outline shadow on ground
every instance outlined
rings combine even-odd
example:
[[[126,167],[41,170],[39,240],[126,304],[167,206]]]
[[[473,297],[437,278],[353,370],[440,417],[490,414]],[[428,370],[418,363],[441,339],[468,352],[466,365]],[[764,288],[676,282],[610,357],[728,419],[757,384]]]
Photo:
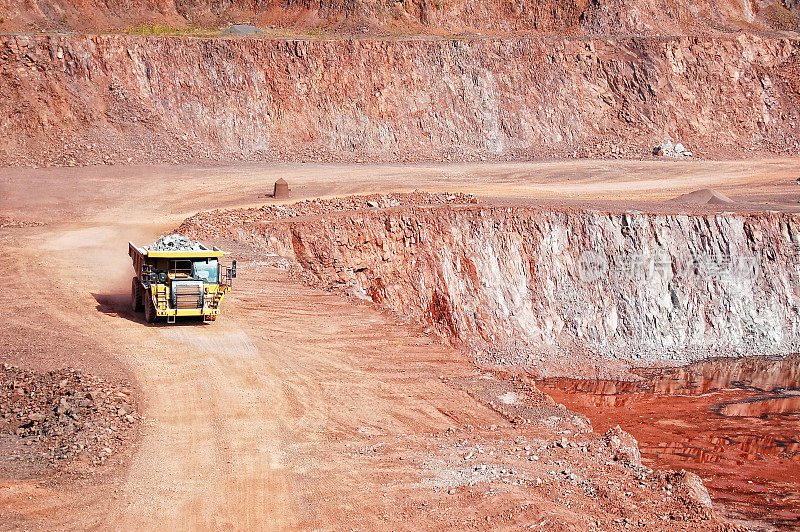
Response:
[[[160,321],[156,323],[146,323],[143,312],[135,312],[131,307],[131,297],[129,293],[112,293],[108,294],[96,293],[91,293],[97,303],[96,310],[111,317],[119,317],[138,324],[157,327],[166,326],[197,326],[205,323],[201,318],[189,317],[178,318],[174,324],[167,324],[166,321]]]

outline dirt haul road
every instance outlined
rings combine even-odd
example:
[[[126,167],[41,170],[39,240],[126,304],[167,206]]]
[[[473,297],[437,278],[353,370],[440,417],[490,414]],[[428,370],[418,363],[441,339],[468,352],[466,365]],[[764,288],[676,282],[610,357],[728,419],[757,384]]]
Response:
[[[473,385],[484,376],[465,355],[441,345],[419,330],[371,309],[290,281],[286,273],[246,259],[220,320],[212,325],[147,326],[128,310],[131,267],[126,253],[128,240],[147,244],[199,210],[260,205],[277,177],[286,177],[293,189],[293,199],[413,189],[470,192],[504,201],[548,203],[599,208],[626,207],[676,209],[662,200],[710,186],[743,203],[723,205],[725,209],[797,210],[796,159],[723,163],[580,162],[392,167],[388,166],[244,165],[217,167],[96,167],[73,169],[0,169],[0,262],[4,275],[0,303],[4,309],[0,360],[42,371],[71,366],[112,379],[132,379],[144,419],[136,445],[96,470],[63,473],[44,483],[35,478],[0,477],[0,528],[80,528],[96,526],[132,529],[235,528],[395,528],[402,521],[414,527],[517,526],[562,522],[565,528],[628,522],[671,528],[663,519],[691,519],[674,503],[648,491],[623,468],[604,470],[590,452],[575,456],[550,442],[563,437],[587,438],[578,419],[519,431]],[[584,466],[587,483],[595,469],[606,495],[589,497],[548,477],[554,467],[559,476],[568,462],[567,482]],[[679,525],[684,528],[717,528],[713,518]],[[487,478],[507,478],[500,486],[487,487]],[[495,463],[504,455],[507,469]]]

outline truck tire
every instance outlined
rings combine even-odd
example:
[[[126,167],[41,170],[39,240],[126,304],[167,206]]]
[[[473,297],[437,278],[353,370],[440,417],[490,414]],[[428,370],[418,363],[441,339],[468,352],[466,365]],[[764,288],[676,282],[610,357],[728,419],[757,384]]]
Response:
[[[143,301],[146,322],[151,323],[155,323],[157,316],[156,309],[152,299],[151,293],[149,289],[144,291],[144,303]]]
[[[135,276],[132,280],[131,297],[131,305],[134,312],[141,312],[144,308],[142,294],[143,296],[143,288],[138,280]]]

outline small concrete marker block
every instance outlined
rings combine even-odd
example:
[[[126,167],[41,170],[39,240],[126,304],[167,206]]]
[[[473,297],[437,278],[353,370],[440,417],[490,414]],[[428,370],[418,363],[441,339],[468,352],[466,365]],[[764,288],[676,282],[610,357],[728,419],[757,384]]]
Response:
[[[288,184],[283,178],[279,178],[274,185],[273,197],[276,199],[285,199],[289,198],[291,190],[289,189]]]

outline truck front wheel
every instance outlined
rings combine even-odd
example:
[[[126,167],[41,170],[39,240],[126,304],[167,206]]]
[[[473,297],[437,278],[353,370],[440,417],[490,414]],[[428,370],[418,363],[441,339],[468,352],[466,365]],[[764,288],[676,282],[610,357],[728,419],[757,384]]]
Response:
[[[138,280],[135,276],[132,280],[131,297],[131,305],[134,312],[141,312],[144,308],[142,297],[143,288]]]
[[[157,315],[155,306],[153,302],[150,290],[149,289],[144,292],[144,303],[145,318],[146,322],[150,323],[154,323],[157,319]]]

